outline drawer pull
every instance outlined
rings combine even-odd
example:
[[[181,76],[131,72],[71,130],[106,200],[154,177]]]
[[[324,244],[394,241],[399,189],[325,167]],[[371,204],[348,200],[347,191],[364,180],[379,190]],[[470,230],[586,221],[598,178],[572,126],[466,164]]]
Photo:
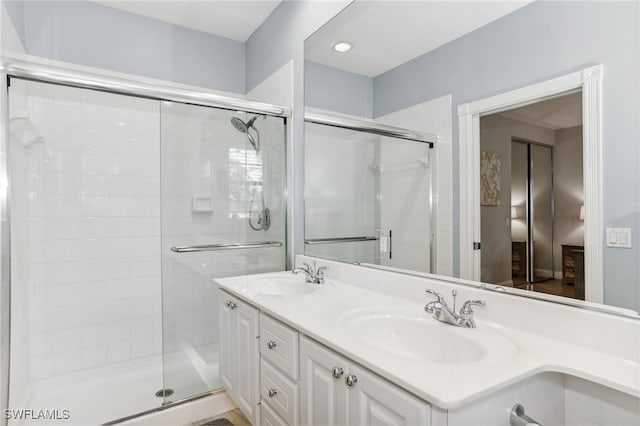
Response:
[[[349,374],[345,376],[345,384],[349,387],[350,387],[354,386],[357,381],[357,377],[355,375]]]
[[[276,388],[270,388],[268,391],[268,396],[270,397],[274,397],[278,393]]]
[[[341,377],[344,373],[344,370],[340,367],[333,367],[332,372],[332,376],[337,379]]]
[[[269,340],[267,343],[268,350],[269,349],[274,349],[277,345],[275,341]]]
[[[237,308],[237,304],[229,300],[229,301],[226,302],[227,307],[231,308],[229,309],[233,309]]]

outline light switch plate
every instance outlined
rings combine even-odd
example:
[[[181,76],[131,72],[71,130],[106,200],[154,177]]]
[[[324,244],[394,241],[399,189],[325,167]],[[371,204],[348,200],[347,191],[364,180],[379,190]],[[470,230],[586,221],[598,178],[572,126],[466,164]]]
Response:
[[[607,243],[607,247],[618,248],[632,248],[631,228],[606,228]]]

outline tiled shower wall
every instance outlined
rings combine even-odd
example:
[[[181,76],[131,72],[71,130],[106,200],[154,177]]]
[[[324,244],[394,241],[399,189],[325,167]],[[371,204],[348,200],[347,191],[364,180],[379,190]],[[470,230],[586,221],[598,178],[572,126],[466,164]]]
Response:
[[[10,89],[11,136],[10,141],[13,248],[13,305],[21,308],[14,310],[12,368],[22,371],[23,382],[152,355],[161,351],[160,305],[160,166],[159,104],[153,101],[92,91],[14,80]],[[44,138],[43,142],[33,142],[38,133]]]

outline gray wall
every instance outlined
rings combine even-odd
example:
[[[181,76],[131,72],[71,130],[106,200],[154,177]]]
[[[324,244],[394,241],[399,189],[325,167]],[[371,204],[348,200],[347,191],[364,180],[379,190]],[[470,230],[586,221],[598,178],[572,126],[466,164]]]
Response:
[[[304,88],[305,106],[369,118],[373,118],[373,78],[366,76],[348,72],[310,61],[305,61],[305,84]]]
[[[553,153],[554,205],[554,266],[557,272],[562,272],[562,244],[584,245],[584,222],[579,219],[580,206],[584,204],[583,165],[580,154],[583,148],[582,137],[583,126],[578,126],[555,131],[556,142]]]
[[[640,81],[640,30],[638,2],[559,2],[537,1],[488,25],[374,78],[374,117],[380,116],[450,93],[453,98],[453,124],[454,192],[459,192],[458,135],[457,105],[469,102],[575,71],[601,62],[604,66],[603,97],[603,153],[604,227],[628,227],[633,229],[632,241],[640,242],[640,146],[638,142],[640,134]],[[604,248],[605,289],[604,301],[608,304],[640,310],[640,248],[638,242],[632,250]],[[454,223],[459,223],[459,199],[454,196]],[[454,253],[458,252],[459,231],[454,226]]]
[[[87,1],[6,1],[9,13],[28,54],[93,67],[237,93],[245,94],[245,47],[244,43],[129,13]]]
[[[3,4],[4,4],[12,22],[13,22],[16,32],[24,44],[25,35],[24,2],[23,0],[3,0]]]

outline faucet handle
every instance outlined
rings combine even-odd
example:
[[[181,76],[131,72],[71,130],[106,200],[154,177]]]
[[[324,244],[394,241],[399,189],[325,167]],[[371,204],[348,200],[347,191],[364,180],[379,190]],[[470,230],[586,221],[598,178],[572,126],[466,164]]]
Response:
[[[473,313],[472,306],[484,306],[487,304],[482,300],[468,300],[462,306],[460,311],[460,315],[469,315]]]
[[[425,292],[431,294],[437,298],[437,301],[433,301],[428,303],[424,308],[427,313],[434,313],[434,309],[439,309],[441,305],[447,306],[446,305],[446,303],[442,295],[438,292],[430,289],[426,289]]]
[[[327,267],[329,266],[321,266],[316,269],[316,276],[319,277],[324,277],[324,271],[330,268]]]
[[[314,272],[315,268],[315,266],[316,262],[314,261],[312,267],[309,263],[303,262],[302,264],[307,271],[307,272],[312,273]]]
[[[443,296],[438,292],[430,289],[426,289],[425,292],[431,294],[436,297],[438,302],[444,304],[445,304]]]

